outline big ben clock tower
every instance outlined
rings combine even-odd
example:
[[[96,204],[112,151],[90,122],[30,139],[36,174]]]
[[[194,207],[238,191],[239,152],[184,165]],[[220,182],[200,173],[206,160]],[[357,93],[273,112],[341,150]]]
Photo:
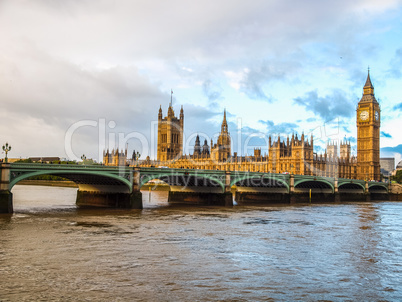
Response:
[[[372,180],[380,180],[380,117],[381,119],[380,111],[380,107],[374,95],[374,88],[371,81],[369,72],[367,78],[363,91],[363,95],[357,107],[357,117],[356,121],[357,125],[357,179]]]

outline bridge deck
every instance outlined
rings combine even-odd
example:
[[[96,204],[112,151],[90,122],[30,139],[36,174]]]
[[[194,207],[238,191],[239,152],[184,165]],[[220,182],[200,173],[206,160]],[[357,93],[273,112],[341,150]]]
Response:
[[[180,186],[192,185],[195,186],[218,186],[223,189],[227,186],[231,186],[236,185],[246,187],[286,187],[288,193],[293,185],[295,188],[330,189],[335,193],[335,188],[346,189],[351,188],[349,184],[354,184],[353,188],[366,191],[366,185],[369,190],[388,190],[388,184],[380,182],[366,182],[362,180],[303,175],[296,175],[272,173],[237,171],[207,170],[197,169],[151,168],[121,166],[83,165],[41,164],[12,163],[10,166],[10,188],[23,179],[33,176],[49,174],[61,176],[72,180],[79,184],[94,184],[113,185],[117,186],[122,185],[127,186],[132,190],[133,174],[134,170],[140,172],[140,186],[153,179],[160,179],[171,185]],[[229,178],[230,183],[227,183]]]

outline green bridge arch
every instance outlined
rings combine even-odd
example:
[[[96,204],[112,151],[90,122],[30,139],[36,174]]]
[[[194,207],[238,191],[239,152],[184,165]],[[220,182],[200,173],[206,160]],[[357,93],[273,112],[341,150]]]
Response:
[[[63,177],[73,181],[75,180],[70,176],[74,175],[86,175],[97,176],[114,179],[120,182],[128,187],[130,192],[132,191],[132,182],[118,175],[110,173],[104,173],[97,171],[87,171],[83,170],[42,170],[31,172],[27,172],[23,174],[19,175],[10,181],[10,191],[14,185],[20,181],[34,176],[47,175],[53,175]]]
[[[377,187],[381,187],[388,192],[388,185],[383,183],[374,182],[370,182],[369,181],[368,186],[370,192],[370,188]]]
[[[110,179],[113,184],[126,186],[131,193],[133,189],[133,175],[135,168],[130,167],[118,167],[67,165],[19,164],[11,164],[10,172],[14,173],[15,177],[11,177],[9,187],[11,188],[20,181],[33,176],[46,175],[57,175],[74,181],[73,175],[87,175],[95,178],[99,177],[100,186],[105,179]],[[249,172],[245,173],[234,171],[229,172],[210,170],[174,169],[146,168],[137,168],[141,175],[140,182],[140,187],[152,179],[159,179],[169,177],[192,177],[200,179],[206,179],[217,184],[224,192],[225,188],[226,178],[230,173],[230,186],[247,179],[253,179],[262,178],[272,180],[281,184],[290,192],[290,175],[286,175],[271,173],[266,174],[264,173]],[[315,182],[324,184],[330,188],[334,194],[335,190],[335,179],[331,178],[295,175],[294,178],[294,187],[296,188],[301,184],[307,182]],[[366,189],[366,182],[358,180],[338,179],[338,188],[342,189],[342,186],[348,183],[352,183],[360,187],[365,193]],[[374,182],[369,182],[367,185],[369,189],[374,187],[381,188],[388,192],[388,185],[384,183]],[[85,183],[84,177],[81,183]],[[76,183],[81,184],[79,183],[76,178]]]
[[[366,189],[365,190],[365,185],[361,183],[357,182],[344,182],[340,184],[338,182],[338,190],[342,188],[342,186],[348,185],[350,184],[359,186],[363,191],[364,193]]]
[[[225,184],[220,180],[215,177],[211,174],[196,173],[196,174],[191,173],[185,174],[178,174],[166,172],[167,173],[155,173],[149,174],[145,171],[141,171],[141,175],[145,175],[141,178],[140,183],[140,187],[141,187],[145,184],[151,180],[156,179],[162,180],[160,179],[162,178],[175,176],[188,177],[194,177],[206,179],[218,183],[218,184],[222,189],[223,191],[225,188]]]
[[[231,180],[230,186],[232,187],[234,185],[238,182],[243,180],[260,178],[269,179],[271,179],[279,182],[283,184],[286,188],[289,193],[289,185],[287,182],[287,180],[280,177],[277,177],[269,175],[258,175],[250,176],[250,174],[245,174],[247,175],[240,175],[242,176],[235,177],[232,179]]]
[[[306,179],[301,179],[295,180],[294,184],[294,188],[295,188],[300,184],[307,182],[312,182],[323,183],[327,184],[331,189],[333,194],[335,192],[334,183],[333,185],[330,181],[320,178],[321,179],[311,178],[310,177]]]

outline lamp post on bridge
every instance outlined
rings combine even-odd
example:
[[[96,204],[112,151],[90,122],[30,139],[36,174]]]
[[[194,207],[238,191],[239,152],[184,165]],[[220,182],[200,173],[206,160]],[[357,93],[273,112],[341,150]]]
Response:
[[[138,165],[138,161],[141,155],[137,150],[137,153],[134,149],[132,157],[132,165]]]
[[[5,157],[4,161],[5,162],[0,165],[0,213],[13,213],[12,194],[10,190],[10,164],[8,164],[8,153],[11,149],[11,147],[7,142],[6,144],[2,146],[2,148],[5,153]]]
[[[5,163],[9,162],[8,161],[8,157],[7,156],[9,151],[11,151],[11,147],[12,149],[11,145],[7,144],[9,143],[7,141],[6,144],[2,146],[2,148],[5,153]]]

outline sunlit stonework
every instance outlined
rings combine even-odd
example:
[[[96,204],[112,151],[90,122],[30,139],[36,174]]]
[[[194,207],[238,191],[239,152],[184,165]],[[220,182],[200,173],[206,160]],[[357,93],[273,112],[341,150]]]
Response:
[[[157,159],[152,161],[149,157],[139,164],[144,167],[157,167],[161,166],[175,168],[257,172],[276,173],[286,173],[302,175],[313,175],[331,177],[372,180],[380,180],[379,151],[380,107],[374,96],[374,88],[369,73],[363,89],[363,96],[358,104],[357,113],[357,157],[351,155],[351,143],[345,140],[340,142],[329,142],[323,155],[314,153],[314,148],[313,136],[307,137],[302,133],[299,139],[298,134],[282,139],[279,135],[275,140],[269,135],[268,155],[261,155],[261,148],[255,148],[252,156],[238,156],[237,152],[231,153],[231,141],[225,110],[219,136],[215,144],[211,139],[210,146],[205,139],[202,147],[198,134],[196,138],[193,154],[187,155],[183,154],[183,136],[184,114],[182,106],[179,118],[175,116],[172,103],[169,104],[167,117],[162,118],[162,108],[160,107],[158,117]],[[121,165],[122,161],[133,164],[133,160],[127,161],[127,153],[114,151],[110,154],[106,151],[103,162],[107,165]]]
[[[380,114],[381,112],[379,104],[374,95],[374,88],[371,81],[369,73],[363,90],[363,95],[357,107],[357,115],[356,119],[357,129],[357,173],[356,178],[361,179],[380,180]]]

